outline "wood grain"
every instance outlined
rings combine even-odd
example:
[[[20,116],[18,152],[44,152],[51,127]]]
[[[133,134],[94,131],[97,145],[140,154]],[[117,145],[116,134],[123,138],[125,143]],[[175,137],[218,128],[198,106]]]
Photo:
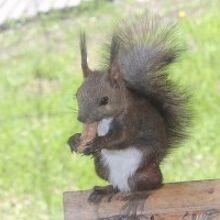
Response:
[[[93,204],[87,201],[91,191],[81,191],[71,192],[73,191],[64,192],[64,219],[67,220],[123,220],[127,219],[138,220],[146,219],[153,220],[174,220],[176,219],[181,220],[220,220],[220,180],[206,180],[204,181],[198,181],[175,183],[166,184],[158,190],[146,192],[142,192],[131,197],[133,199],[130,199],[129,194],[125,194],[119,193],[114,196],[110,202],[105,198],[98,204]]]

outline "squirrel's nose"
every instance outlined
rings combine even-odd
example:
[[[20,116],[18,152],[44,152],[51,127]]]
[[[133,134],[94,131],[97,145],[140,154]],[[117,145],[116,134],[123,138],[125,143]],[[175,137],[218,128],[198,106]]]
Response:
[[[85,123],[85,121],[86,121],[84,116],[80,114],[79,114],[77,118],[77,120],[83,123]]]

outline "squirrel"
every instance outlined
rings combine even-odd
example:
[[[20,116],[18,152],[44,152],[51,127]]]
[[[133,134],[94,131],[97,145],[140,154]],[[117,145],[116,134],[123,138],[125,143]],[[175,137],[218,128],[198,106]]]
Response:
[[[94,157],[95,168],[97,175],[111,184],[110,186],[102,187],[94,187],[94,193],[102,193],[111,191],[130,192],[157,189],[162,185],[163,177],[160,169],[160,165],[162,161],[172,148],[181,144],[187,136],[190,119],[190,111],[188,107],[189,100],[189,96],[185,89],[170,79],[168,67],[177,60],[181,54],[182,48],[177,41],[175,35],[175,25],[168,24],[164,25],[161,24],[161,19],[153,19],[146,16],[141,16],[134,19],[123,20],[114,30],[111,35],[110,41],[107,45],[106,50],[105,64],[103,68],[99,70],[91,70],[88,65],[87,60],[87,50],[85,33],[81,31],[80,40],[81,64],[84,80],[82,84],[76,92],[76,96],[79,108],[78,116],[78,120],[83,123],[87,123],[98,122],[97,134],[93,141],[88,143],[83,153]],[[76,147],[81,135],[78,132],[69,138],[68,143],[72,151],[76,151]]]

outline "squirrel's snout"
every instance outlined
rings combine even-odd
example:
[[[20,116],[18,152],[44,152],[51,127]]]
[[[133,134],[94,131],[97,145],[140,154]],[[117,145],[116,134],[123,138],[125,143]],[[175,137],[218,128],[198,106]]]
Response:
[[[87,122],[86,121],[86,117],[83,116],[85,115],[79,114],[78,115],[77,120],[83,123]]]
[[[83,123],[84,121],[82,116],[78,115],[77,120]]]

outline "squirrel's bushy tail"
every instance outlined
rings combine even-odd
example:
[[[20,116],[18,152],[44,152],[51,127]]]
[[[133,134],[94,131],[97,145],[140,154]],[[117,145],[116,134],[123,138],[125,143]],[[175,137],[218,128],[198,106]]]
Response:
[[[146,16],[140,17],[138,17],[131,21],[123,21],[113,33],[110,48],[110,56],[109,61],[111,66],[113,59],[117,57],[127,87],[137,92],[149,99],[162,115],[165,121],[168,135],[168,141],[170,146],[180,142],[186,137],[187,129],[190,119],[190,112],[188,106],[188,94],[178,85],[169,79],[167,67],[178,58],[182,50],[175,38],[175,26],[162,24],[160,19],[153,19]]]

